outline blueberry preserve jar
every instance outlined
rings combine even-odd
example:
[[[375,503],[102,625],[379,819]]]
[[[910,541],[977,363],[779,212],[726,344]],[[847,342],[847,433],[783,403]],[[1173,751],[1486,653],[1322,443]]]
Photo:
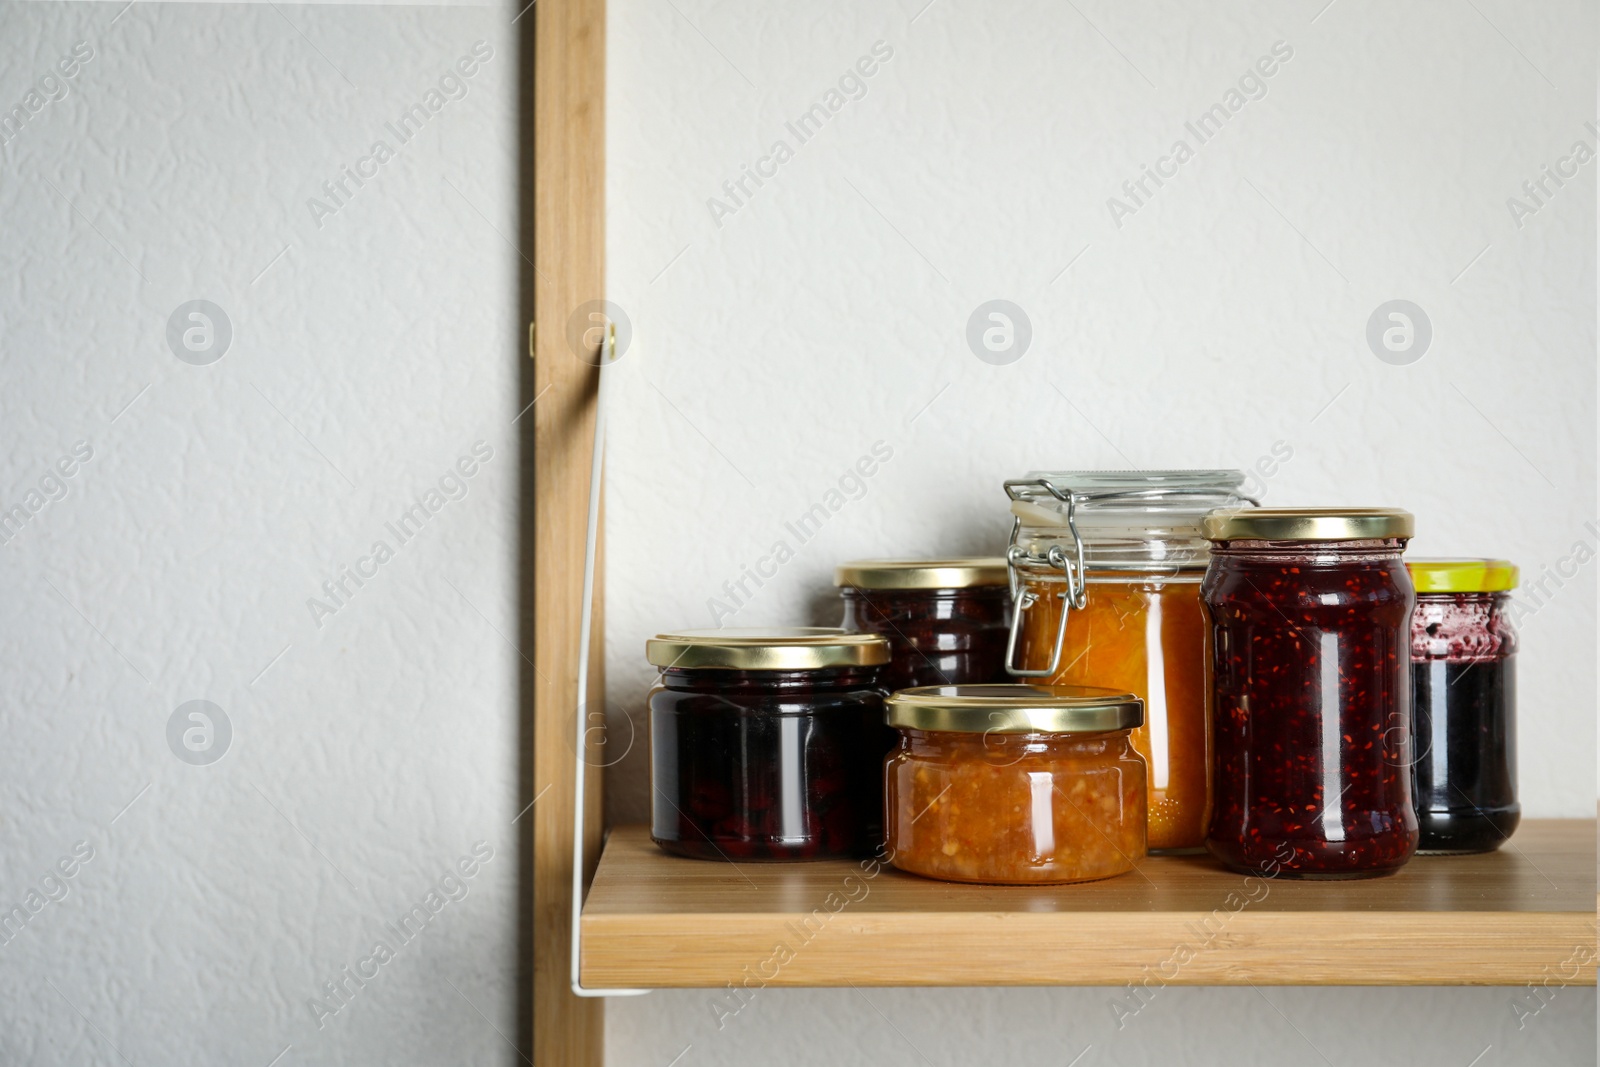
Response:
[[[1410,651],[1413,686],[1413,781],[1420,834],[1419,851],[1430,853],[1475,853],[1496,850],[1516,828],[1521,818],[1516,793],[1515,706],[1515,655],[1518,643],[1507,614],[1518,571],[1508,561],[1485,559],[1412,560],[1407,564],[1417,591],[1417,605],[1411,620]]]
[[[884,720],[883,692],[877,687],[877,672],[889,659],[889,645],[882,637],[827,628],[706,630],[665,633],[647,642],[647,659],[661,671],[660,683],[650,694],[653,805],[652,840],[669,853],[696,858],[732,860],[796,860],[871,854],[882,841],[883,763],[894,737]]]
[[[1409,512],[1385,508],[1266,508],[1212,513],[1202,526],[1213,547],[1202,590],[1212,638],[1213,811],[1205,844],[1227,866],[1244,872],[1275,868],[1279,876],[1310,878],[1362,877],[1389,873],[1401,867],[1418,849],[1418,829],[1411,791],[1411,691],[1409,639],[1415,592],[1400,557],[1414,526]]]
[[[834,574],[844,605],[842,629],[879,634],[889,642],[892,658],[878,676],[885,691],[922,686],[994,683],[1007,680],[1004,661],[1011,601],[1007,568],[1003,557],[936,560],[870,560],[842,564]]]

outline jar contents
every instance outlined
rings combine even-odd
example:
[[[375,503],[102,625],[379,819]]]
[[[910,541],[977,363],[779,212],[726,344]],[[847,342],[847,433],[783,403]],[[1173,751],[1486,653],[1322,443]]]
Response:
[[[1506,616],[1510,591],[1516,585],[1516,568],[1501,560],[1418,560],[1409,565],[1419,593],[1410,631],[1414,698],[1414,785],[1420,834],[1419,852],[1472,853],[1496,850],[1516,829],[1521,817],[1516,795],[1515,720],[1515,634]]]
[[[786,860],[867,855],[882,843],[883,761],[895,737],[883,720],[882,693],[876,686],[876,668],[889,657],[886,643],[872,635],[848,635],[830,628],[774,631],[692,631],[663,635],[649,643],[649,659],[663,670],[661,685],[650,693],[654,841],[667,852],[701,859]]]
[[[892,661],[880,670],[879,681],[886,691],[932,685],[993,683],[1006,681],[1004,660],[1011,600],[1005,561],[999,557],[943,560],[875,560],[850,563],[838,567],[835,578],[844,604],[842,629],[879,634],[889,642]]]
[[[1206,701],[1209,694],[1207,628],[1199,591],[1211,547],[1200,530],[1204,517],[1214,509],[1244,505],[1244,473],[1234,470],[1037,472],[1006,484],[1015,522],[1009,556],[1019,590],[1010,674],[1051,684],[1105,686],[1134,693],[1145,702],[1145,719],[1132,741],[1148,763],[1148,844],[1152,851],[1199,850],[1203,845],[1210,812],[1212,762]]]
[[[1100,879],[1131,871],[1145,852],[1145,765],[1130,743],[1129,731],[1141,712],[1133,695],[1087,687],[992,686],[912,688],[890,699],[890,722],[899,729],[899,743],[888,760],[886,776],[887,839],[893,865],[910,873],[946,880],[993,884],[1069,883]]]
[[[1416,852],[1418,833],[1410,786],[1410,685],[1407,644],[1414,594],[1400,555],[1411,532],[1411,516],[1395,509],[1262,509],[1211,516],[1205,525],[1215,544],[1203,588],[1213,639],[1214,810],[1206,845],[1224,864],[1241,871],[1261,870],[1275,859],[1284,877],[1360,877],[1393,872]]]
[[[1209,811],[1211,758],[1206,710],[1205,618],[1200,599],[1200,573],[1169,579],[1096,577],[1087,582],[1085,607],[1073,610],[1066,630],[1059,671],[1047,680],[1056,685],[1095,685],[1133,692],[1146,702],[1146,722],[1133,732],[1132,742],[1148,765],[1148,843],[1151,850],[1191,849],[1203,845]],[[1045,593],[1032,610],[1039,613],[1039,622],[1025,630],[1019,642],[1019,662],[1047,662],[1050,650],[1037,646],[1054,640],[1062,601]]]

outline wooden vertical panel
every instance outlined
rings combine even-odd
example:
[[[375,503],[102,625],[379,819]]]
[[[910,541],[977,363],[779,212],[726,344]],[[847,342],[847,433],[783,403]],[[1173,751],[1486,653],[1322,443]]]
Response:
[[[569,986],[573,804],[586,805],[590,856],[598,855],[601,819],[599,767],[591,768],[585,797],[574,798],[573,748],[582,580],[597,371],[568,346],[566,325],[575,308],[604,296],[604,0],[538,0],[523,21],[532,25],[532,112],[533,211],[520,230],[533,249],[531,282],[534,360],[530,375],[524,374],[524,404],[539,398],[531,413],[532,522],[523,528],[532,541],[532,666],[522,691],[532,693],[533,789],[541,799],[530,814],[533,824],[533,1045],[536,1067],[598,1067],[603,1061],[603,1001],[574,997]],[[597,566],[594,656],[590,664],[590,704],[601,708],[599,582]]]

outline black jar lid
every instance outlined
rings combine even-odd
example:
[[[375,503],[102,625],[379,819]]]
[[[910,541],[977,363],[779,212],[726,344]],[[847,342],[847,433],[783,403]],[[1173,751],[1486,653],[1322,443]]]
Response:
[[[1414,517],[1409,511],[1391,507],[1263,507],[1242,509],[1219,509],[1207,514],[1202,523],[1202,533],[1210,541],[1250,540],[1327,542],[1384,539],[1410,539],[1414,534]]]
[[[707,629],[664,632],[646,642],[647,661],[656,667],[680,669],[799,670],[881,665],[891,660],[888,640],[875,634],[857,633],[829,627],[793,627],[764,629]]]
[[[1043,686],[1023,684],[988,684],[920,687],[897,691],[886,700],[887,720],[890,726],[928,731],[990,734],[1063,733],[1096,733],[1137,728],[1144,720],[1143,702],[1132,693],[1104,688],[1080,686]]]
[[[854,561],[838,565],[833,582],[836,586],[872,590],[918,590],[957,589],[987,586],[1007,586],[1009,582],[1006,561],[1003,557],[969,557],[942,559],[879,559]]]

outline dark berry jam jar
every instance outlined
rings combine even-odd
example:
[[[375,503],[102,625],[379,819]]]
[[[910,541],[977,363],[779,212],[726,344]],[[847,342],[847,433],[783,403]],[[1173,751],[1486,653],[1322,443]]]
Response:
[[[877,687],[877,669],[889,660],[889,644],[881,637],[827,628],[798,628],[761,631],[727,629],[667,633],[647,642],[647,659],[661,670],[661,682],[650,694],[654,841],[669,853],[696,858],[731,860],[793,860],[864,855],[876,851],[882,840],[884,760],[895,739],[884,718],[883,691]]]
[[[1330,878],[1373,876],[1397,871],[1417,850],[1418,830],[1411,790],[1409,627],[1416,596],[1400,555],[1414,528],[1411,514],[1397,509],[1265,508],[1212,513],[1203,524],[1213,550],[1201,593],[1209,618],[1212,650],[1213,812],[1205,843],[1214,856],[1236,871],[1274,870],[1282,877]]]
[[[996,557],[941,560],[876,560],[848,563],[836,568],[835,579],[844,603],[843,629],[878,634],[890,643],[891,659],[878,676],[883,688],[889,692],[920,686],[998,683],[1008,680],[1004,662],[1010,615],[1011,597],[1005,559]]]
[[[1515,656],[1517,640],[1509,619],[1510,592],[1516,585],[1517,569],[1506,560],[1417,560],[1408,564],[1417,592],[1417,605],[1411,621],[1410,652],[1413,681],[1413,782],[1420,833],[1419,851],[1431,853],[1477,853],[1496,850],[1513,832],[1521,819],[1516,794],[1515,711]]]

